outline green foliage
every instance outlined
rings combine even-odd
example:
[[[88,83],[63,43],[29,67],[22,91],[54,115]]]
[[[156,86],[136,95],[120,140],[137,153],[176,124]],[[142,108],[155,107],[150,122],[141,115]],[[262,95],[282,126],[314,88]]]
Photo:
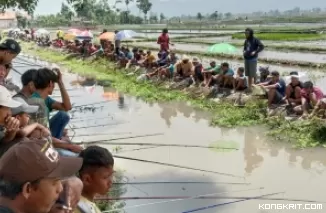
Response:
[[[266,40],[285,41],[291,41],[310,40],[316,40],[325,39],[326,37],[326,36],[322,34],[308,33],[256,33],[255,36],[260,39],[262,40]],[[232,35],[232,39],[245,39],[245,37],[244,33],[238,33]]]
[[[3,10],[10,8],[14,8],[18,7],[18,9],[21,9],[26,11],[30,14],[32,14],[36,7],[38,2],[38,0],[1,0],[0,3],[0,9]]]

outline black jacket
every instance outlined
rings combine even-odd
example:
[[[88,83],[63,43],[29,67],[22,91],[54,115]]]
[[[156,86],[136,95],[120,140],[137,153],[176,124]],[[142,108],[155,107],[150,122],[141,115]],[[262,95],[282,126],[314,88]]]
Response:
[[[258,53],[261,52],[264,48],[264,46],[261,41],[253,36],[253,30],[249,31],[250,35],[249,38],[246,39],[244,43],[243,54],[243,55],[246,60],[250,60],[258,57]],[[253,55],[250,54],[253,52],[255,52],[255,54]]]

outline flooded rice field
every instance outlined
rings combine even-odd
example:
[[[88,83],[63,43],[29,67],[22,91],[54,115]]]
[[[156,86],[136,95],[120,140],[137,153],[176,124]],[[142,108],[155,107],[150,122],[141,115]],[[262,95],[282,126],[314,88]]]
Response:
[[[309,53],[295,52],[283,52],[267,50],[262,51],[259,56],[260,58],[273,59],[283,60],[296,61],[301,61],[317,63],[326,63],[326,55],[324,54]],[[175,45],[170,49],[174,50],[189,51],[189,52],[194,51],[203,52],[203,53],[207,52],[209,45],[202,44],[193,44],[175,43]],[[137,45],[141,46],[152,47],[158,47],[157,43],[151,42],[137,42]],[[239,48],[239,51],[234,54],[241,55],[242,55],[242,50],[243,49]]]
[[[169,30],[169,34],[176,34],[180,33],[185,34],[221,34],[234,33],[243,32],[243,30]],[[138,32],[147,33],[160,33],[163,31],[161,30],[142,30]]]
[[[100,140],[144,134],[159,133],[164,134],[157,136],[113,141],[109,144],[102,143],[101,146],[105,147],[120,156],[164,163],[171,165],[161,165],[124,159],[116,158],[116,168],[124,174],[121,196],[129,199],[124,200],[121,211],[116,212],[172,213],[191,212],[202,207],[207,207],[202,212],[213,213],[217,212],[221,213],[248,212],[252,213],[295,212],[299,210],[265,210],[259,209],[259,204],[281,203],[287,204],[304,202],[260,200],[249,200],[227,205],[223,203],[239,200],[231,197],[253,197],[273,193],[280,193],[266,198],[297,199],[319,200],[325,202],[326,189],[325,180],[326,157],[324,149],[316,148],[312,149],[298,150],[283,142],[276,142],[269,138],[265,137],[265,130],[261,128],[235,128],[231,129],[215,128],[209,126],[210,113],[196,110],[185,103],[176,102],[168,103],[146,103],[139,99],[122,94],[111,88],[105,88],[96,85],[88,87],[74,86],[69,84],[77,79],[76,75],[65,72],[64,79],[73,104],[72,117],[70,124],[69,135],[74,135],[74,142]],[[132,144],[143,143],[191,145],[230,147],[239,150],[229,150],[164,146],[117,145],[118,141]],[[30,68],[37,68],[33,65],[22,67],[20,58],[14,61],[14,68],[21,73]],[[228,199],[193,199],[197,195],[228,197]],[[18,73],[11,71],[11,77],[18,82],[20,77]],[[81,110],[80,105],[87,105],[95,110]],[[59,99],[59,92],[55,89],[54,98]],[[36,61],[23,58],[32,64]],[[175,198],[180,196],[184,198]]]

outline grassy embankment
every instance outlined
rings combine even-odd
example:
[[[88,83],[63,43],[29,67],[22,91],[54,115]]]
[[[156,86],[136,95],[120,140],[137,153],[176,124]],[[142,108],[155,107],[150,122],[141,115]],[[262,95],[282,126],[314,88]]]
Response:
[[[273,118],[275,119],[266,118],[265,103],[261,101],[249,104],[245,107],[240,108],[224,102],[218,104],[212,101],[205,99],[194,99],[180,91],[173,91],[160,87],[155,86],[149,83],[138,83],[133,76],[126,76],[122,70],[116,70],[112,63],[102,60],[91,63],[88,60],[84,61],[73,59],[67,60],[65,55],[59,52],[50,49],[40,48],[30,44],[24,43],[23,48],[26,53],[39,56],[41,59],[62,64],[73,72],[84,76],[90,75],[94,76],[100,81],[107,81],[111,82],[111,86],[118,90],[141,98],[146,101],[183,101],[187,102],[193,106],[205,110],[209,110],[212,114],[211,125],[216,126],[230,127],[241,126],[261,125],[266,124],[270,129],[269,133],[279,138],[285,139],[292,142],[297,146],[304,147],[324,145],[326,137],[326,128],[323,121],[317,119],[306,121],[288,122],[281,118]]]

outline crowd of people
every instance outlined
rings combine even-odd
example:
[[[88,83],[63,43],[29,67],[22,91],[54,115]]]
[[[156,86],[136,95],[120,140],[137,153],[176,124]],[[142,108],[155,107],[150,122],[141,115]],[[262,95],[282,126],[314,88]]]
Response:
[[[69,112],[72,108],[69,96],[65,88],[60,70],[44,68],[27,70],[21,76],[22,87],[12,95],[13,86],[7,78],[12,68],[12,61],[21,51],[20,45],[13,39],[7,39],[0,44],[0,212],[37,212],[41,213],[74,212],[101,212],[94,203],[95,195],[105,195],[109,190],[112,183],[114,160],[110,152],[106,149],[96,146],[85,148],[74,144],[69,140],[66,127],[70,119]],[[90,56],[99,51],[99,57],[104,57],[114,62],[121,68],[141,67],[145,69],[144,80],[150,80],[154,78],[176,82],[185,82],[186,86],[194,86],[212,88],[228,88],[235,92],[245,92],[250,93],[257,87],[262,88],[268,98],[268,107],[285,105],[290,114],[295,114],[307,118],[318,115],[326,109],[326,99],[321,89],[313,85],[312,81],[300,82],[298,72],[290,72],[291,81],[288,86],[277,71],[271,71],[267,68],[259,67],[259,80],[256,75],[258,53],[263,50],[264,46],[254,35],[251,29],[246,30],[247,38],[244,45],[244,67],[239,67],[235,72],[226,61],[219,65],[213,60],[206,68],[196,56],[191,60],[184,55],[180,59],[174,52],[169,50],[170,42],[166,28],[157,42],[160,46],[160,50],[157,55],[149,51],[145,51],[138,48],[130,49],[121,45],[121,41],[114,41],[102,40],[98,46],[93,45],[90,40],[79,42],[63,41],[61,37],[57,38],[55,42],[62,41],[62,46],[54,46],[64,48],[71,53],[77,53],[84,56]],[[59,89],[63,100],[59,101],[51,98],[56,84]]]
[[[92,212],[100,213],[101,212],[93,201],[97,195],[106,195],[111,187],[114,173],[114,160],[111,153],[107,149],[97,146],[90,146],[86,148],[72,144],[67,135],[66,127],[70,118],[67,112],[72,108],[69,97],[65,88],[60,70],[56,69],[52,70],[46,68],[26,70],[21,76],[22,88],[14,95],[10,92],[11,88],[7,78],[11,70],[13,60],[21,51],[19,43],[12,39],[6,39],[0,46],[0,57],[1,61],[0,68],[0,128],[0,212],[52,213],[75,212],[87,213]],[[50,97],[54,89],[57,84],[61,93],[62,101],[56,101]]]

